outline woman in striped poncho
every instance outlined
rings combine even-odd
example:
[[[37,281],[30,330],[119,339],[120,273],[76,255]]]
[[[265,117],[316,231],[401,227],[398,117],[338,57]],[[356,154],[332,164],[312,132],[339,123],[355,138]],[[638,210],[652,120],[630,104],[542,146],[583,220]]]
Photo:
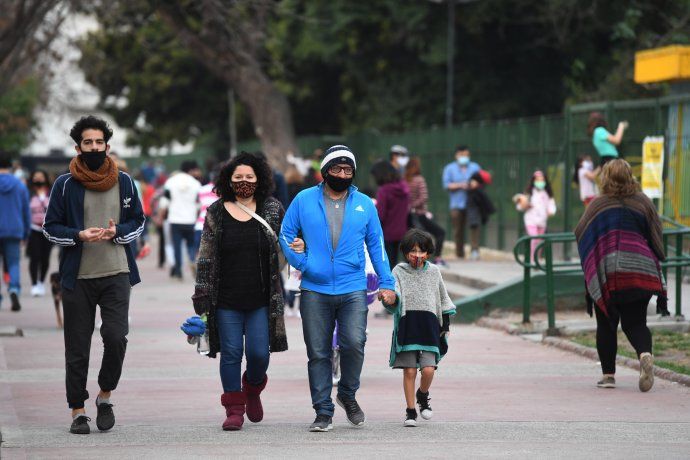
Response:
[[[617,349],[617,328],[620,320],[624,332],[635,349],[640,360],[640,372],[639,387],[642,392],[652,389],[653,381],[652,337],[646,323],[647,307],[652,296],[657,295],[657,312],[667,315],[666,300],[666,287],[659,263],[665,259],[662,242],[662,228],[656,209],[650,199],[639,191],[639,185],[632,173],[630,165],[624,160],[616,159],[609,162],[603,167],[601,179],[601,196],[595,199],[587,208],[575,230],[580,258],[585,276],[588,311],[591,315],[594,308],[597,321],[596,342],[604,377],[596,385],[603,388],[615,388],[615,360]]]

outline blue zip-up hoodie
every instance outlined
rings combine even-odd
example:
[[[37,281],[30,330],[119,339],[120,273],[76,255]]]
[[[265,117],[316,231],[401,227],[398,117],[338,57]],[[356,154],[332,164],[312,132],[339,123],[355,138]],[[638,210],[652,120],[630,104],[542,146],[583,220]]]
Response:
[[[17,178],[13,174],[2,173],[0,177],[0,238],[8,238],[25,239],[29,237],[30,229],[29,192],[25,185]]]
[[[53,186],[50,200],[43,226],[43,233],[48,240],[63,247],[63,252],[60,261],[60,271],[62,279],[62,286],[70,290],[74,289],[80,264],[83,244],[78,235],[80,231],[84,229],[84,207],[85,187],[68,173],[58,177]],[[119,171],[120,214],[112,244],[120,244],[124,246],[129,268],[130,285],[136,285],[140,280],[132,245],[144,230],[145,218],[134,182],[128,174]]]
[[[323,183],[302,191],[293,200],[286,213],[281,228],[280,243],[289,264],[302,272],[301,288],[324,294],[335,295],[345,294],[366,289],[365,258],[364,247],[365,243],[375,270],[379,277],[381,288],[394,290],[395,286],[386,254],[381,226],[376,209],[371,199],[357,190],[356,186],[350,186],[345,208],[341,233],[336,250],[332,248],[332,241],[326,215],[324,199],[324,185]],[[291,250],[288,246],[300,231],[306,246],[305,253],[299,254]]]

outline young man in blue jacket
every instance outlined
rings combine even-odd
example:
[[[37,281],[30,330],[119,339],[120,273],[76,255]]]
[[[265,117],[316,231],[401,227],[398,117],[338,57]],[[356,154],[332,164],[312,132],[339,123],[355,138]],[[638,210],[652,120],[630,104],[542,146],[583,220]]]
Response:
[[[25,185],[11,173],[11,158],[8,152],[0,152],[0,253],[6,260],[10,277],[8,291],[11,301],[11,310],[16,312],[21,310],[19,298],[20,290],[20,243],[27,240],[30,230],[29,191]]]
[[[394,284],[385,250],[382,231],[377,212],[371,199],[358,191],[352,184],[356,168],[355,156],[347,146],[337,145],[328,149],[321,164],[321,172],[325,182],[298,193],[288,209],[281,228],[280,243],[290,264],[302,272],[300,309],[308,358],[308,370],[311,396],[316,418],[309,431],[329,431],[332,427],[334,405],[331,398],[332,380],[332,338],[336,319],[338,323],[338,340],[341,356],[341,372],[336,401],[345,411],[351,425],[360,426],[365,422],[365,415],[355,399],[355,394],[359,387],[364,355],[368,307],[366,300],[365,243],[376,272],[380,279],[381,295],[386,302],[395,302]],[[307,248],[302,254],[291,250],[297,237],[304,239]]]
[[[104,431],[113,427],[115,422],[110,397],[120,378],[127,343],[129,302],[131,287],[140,281],[132,245],[142,233],[145,219],[134,182],[130,176],[118,170],[116,162],[107,156],[112,131],[104,120],[91,116],[80,118],[69,134],[75,142],[78,155],[71,161],[68,173],[58,177],[54,184],[43,227],[44,234],[48,240],[63,247],[60,268],[63,292],[67,402],[72,411],[71,433],[88,434],[90,429],[84,407],[89,395],[86,389],[91,341],[94,328],[96,305],[100,306],[102,322],[100,331],[104,346],[104,353],[98,380],[100,391],[96,400],[98,429]]]

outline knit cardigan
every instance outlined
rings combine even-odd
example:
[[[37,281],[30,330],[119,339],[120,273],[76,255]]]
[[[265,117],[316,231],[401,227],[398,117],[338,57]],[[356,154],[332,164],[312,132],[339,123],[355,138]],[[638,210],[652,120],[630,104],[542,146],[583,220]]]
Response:
[[[198,315],[207,314],[207,322],[209,334],[209,357],[215,357],[220,349],[220,344],[216,320],[216,309],[218,297],[221,264],[220,262],[221,246],[223,234],[222,213],[225,212],[223,202],[221,198],[208,207],[201,238],[201,242],[197,262],[197,273],[195,291],[192,297],[195,311]],[[269,245],[270,276],[269,319],[269,347],[271,352],[285,351],[288,347],[284,319],[284,303],[279,263],[278,244],[276,240],[263,225],[258,225],[269,241],[276,243]],[[275,233],[279,233],[284,211],[279,201],[269,196],[257,209],[256,213],[269,223]]]
[[[666,286],[660,264],[665,259],[662,238],[662,226],[655,207],[649,198],[641,192],[632,195],[621,197],[603,195],[597,198],[587,207],[575,231],[581,263],[585,275],[588,309],[591,315],[592,303],[608,316],[609,309],[622,305],[629,297],[641,294],[658,296],[657,312],[667,314]]]
[[[455,315],[456,311],[455,306],[451,300],[443,282],[440,270],[436,265],[428,262],[420,269],[414,269],[408,263],[404,262],[398,264],[392,271],[395,281],[396,303],[390,306],[384,305],[388,310],[394,314],[394,327],[391,346],[390,359],[390,367],[394,364],[397,354],[404,351],[427,351],[435,354],[437,364],[446,353],[448,348],[446,338],[440,336],[443,319],[443,315]]]

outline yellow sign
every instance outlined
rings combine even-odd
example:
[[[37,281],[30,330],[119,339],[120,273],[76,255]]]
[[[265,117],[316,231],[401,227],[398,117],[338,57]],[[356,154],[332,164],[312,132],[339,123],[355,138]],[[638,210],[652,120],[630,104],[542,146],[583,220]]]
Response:
[[[671,81],[681,81],[690,79],[690,46],[673,45],[665,47],[636,52],[635,56],[634,77],[634,81],[639,84],[653,83]]]
[[[663,196],[663,174],[664,152],[664,137],[646,137],[643,142],[642,183],[642,191],[650,198],[656,198],[661,199]]]

